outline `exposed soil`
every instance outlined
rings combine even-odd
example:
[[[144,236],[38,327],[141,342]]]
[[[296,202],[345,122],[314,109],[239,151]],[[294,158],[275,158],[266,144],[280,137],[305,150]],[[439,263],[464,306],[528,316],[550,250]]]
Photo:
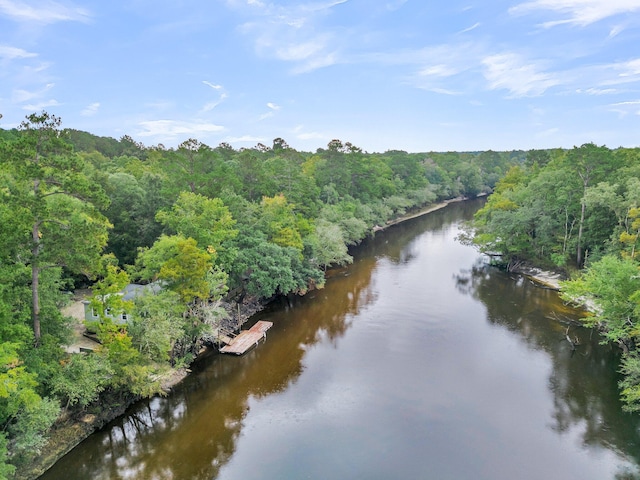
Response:
[[[565,274],[561,272],[548,271],[529,265],[523,265],[511,271],[524,275],[536,283],[546,288],[554,290],[560,290],[560,281],[567,279]]]

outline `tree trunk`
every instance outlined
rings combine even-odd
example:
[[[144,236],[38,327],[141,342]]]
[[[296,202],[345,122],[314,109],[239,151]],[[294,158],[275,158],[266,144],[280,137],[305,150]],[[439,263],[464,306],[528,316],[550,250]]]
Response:
[[[40,250],[40,221],[36,220],[33,225],[32,232],[32,242],[33,240],[31,265],[32,273],[32,315],[34,334],[35,346],[39,347],[41,335],[40,314],[39,291],[39,275],[40,271],[38,257]],[[38,198],[40,180],[36,179],[34,182],[34,195]]]
[[[36,223],[33,228],[33,238],[34,244],[32,252],[33,257],[31,266],[32,274],[32,314],[35,344],[37,346],[39,346],[41,336],[40,319],[39,288],[39,277],[40,269],[38,265],[37,257],[39,252],[39,240],[40,242],[38,224]]]
[[[583,228],[585,216],[586,208],[586,204],[583,197],[581,204],[581,215],[579,225],[578,235],[577,240],[576,263],[578,268],[582,268],[584,260],[582,249],[582,242]]]

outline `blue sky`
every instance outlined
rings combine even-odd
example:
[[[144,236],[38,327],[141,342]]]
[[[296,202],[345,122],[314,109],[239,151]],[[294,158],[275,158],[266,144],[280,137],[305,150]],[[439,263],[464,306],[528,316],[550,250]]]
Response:
[[[63,126],[117,138],[127,134],[147,145],[175,146],[191,137],[213,146],[225,141],[236,147],[249,147],[281,137],[296,149],[313,152],[335,138],[348,141],[371,153],[395,149],[411,151],[496,150],[566,147],[592,142],[611,147],[640,145],[640,0],[302,0],[132,0],[126,1],[0,0],[0,128],[13,128],[30,113],[44,109],[63,118]]]

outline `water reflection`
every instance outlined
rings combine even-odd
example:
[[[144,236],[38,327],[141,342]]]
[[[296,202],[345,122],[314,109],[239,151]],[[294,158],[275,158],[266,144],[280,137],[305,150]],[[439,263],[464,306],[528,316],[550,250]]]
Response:
[[[563,304],[556,292],[540,288],[524,277],[509,274],[489,266],[481,260],[469,270],[462,271],[456,277],[457,287],[479,299],[487,308],[487,318],[490,323],[515,333],[532,349],[547,352],[553,364],[548,382],[548,388],[553,394],[553,410],[549,427],[561,435],[579,432],[582,446],[603,448],[617,452],[636,465],[640,465],[640,418],[636,415],[622,413],[617,388],[618,376],[615,371],[619,357],[617,349],[599,344],[601,339],[594,331],[580,326],[579,318],[583,313]],[[640,478],[640,472],[621,472],[616,478]],[[572,339],[577,339],[579,344],[574,348],[566,339],[567,330]]]
[[[51,479],[376,478],[555,478],[610,478],[623,457],[638,465],[638,417],[621,414],[616,388],[616,352],[598,345],[590,331],[572,324],[578,313],[562,305],[554,292],[540,289],[478,262],[476,252],[453,242],[457,221],[470,218],[479,204],[471,201],[395,227],[356,248],[354,265],[332,271],[325,289],[276,303],[253,319],[275,321],[267,341],[243,357],[212,355],[195,365],[193,375],[167,398],[158,398],[135,406],[126,415],[83,443],[42,478]],[[568,325],[581,344],[574,350],[564,337]],[[617,479],[634,478],[635,468],[620,470]],[[606,458],[592,461],[585,452]]]
[[[375,301],[376,295],[370,285],[375,259],[360,255],[349,269],[338,269],[331,272],[326,287],[303,297],[291,297],[271,305],[252,320],[276,320],[267,342],[242,357],[232,357],[213,354],[193,366],[194,373],[168,397],[152,399],[134,406],[126,414],[89,438],[47,472],[41,479],[209,479],[217,477],[220,469],[234,453],[251,401],[281,392],[296,382],[303,370],[303,359],[307,350],[321,340],[336,345],[363,307]]]

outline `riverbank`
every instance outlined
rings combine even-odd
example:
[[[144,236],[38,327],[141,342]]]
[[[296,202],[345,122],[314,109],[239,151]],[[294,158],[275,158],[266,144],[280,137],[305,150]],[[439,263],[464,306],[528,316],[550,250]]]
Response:
[[[517,273],[523,275],[542,287],[559,291],[560,289],[560,282],[567,279],[565,275],[561,272],[548,271],[543,269],[528,265],[526,265],[513,270],[513,273]]]
[[[29,465],[17,471],[15,478],[21,480],[31,480],[35,479],[76,446],[94,432],[125,413],[130,406],[141,399],[133,398],[127,402],[112,409],[106,408],[100,411],[100,415],[81,414],[77,417],[61,419],[42,450],[42,454]],[[467,198],[460,197],[427,206],[420,210],[402,216],[388,222],[382,227],[378,227],[374,231],[381,231],[398,224],[439,210],[452,203],[463,201]],[[264,306],[259,301],[242,302],[239,307],[235,304],[228,304],[226,309],[234,315],[237,325],[241,326],[253,315],[261,310]],[[162,380],[162,389],[167,393],[186,378],[190,372],[187,368],[174,370]],[[65,314],[73,316],[78,319],[78,325],[82,325],[83,311],[77,304]],[[74,300],[79,303],[84,297],[77,296]]]
[[[384,226],[375,225],[372,230],[375,234],[375,232],[383,231],[392,226],[414,219],[441,209],[452,203],[464,201],[470,199],[465,197],[456,197],[456,198],[444,201],[436,204],[432,204],[423,208],[418,211],[406,214],[395,219],[387,221]],[[482,194],[477,197],[485,196],[487,194]]]
[[[60,459],[93,433],[124,414],[129,407],[142,399],[138,397],[130,397],[126,401],[99,409],[97,413],[77,413],[73,415],[61,415],[51,431],[46,444],[42,447],[41,454],[29,463],[18,468],[13,478],[17,480],[35,480],[40,476]],[[72,327],[77,337],[71,345],[66,346],[65,350],[71,353],[77,353],[79,346],[95,348],[97,344],[83,337],[84,327],[83,321],[84,313],[82,302],[88,295],[88,290],[75,293],[72,303],[63,309],[63,313],[76,321]],[[240,304],[227,304],[226,308],[234,318],[239,327],[264,307],[260,302],[251,301]],[[182,367],[168,371],[161,380],[161,388],[166,395],[190,374],[190,369]],[[209,347],[200,351],[200,356],[209,352]],[[89,341],[89,345],[84,344]]]

